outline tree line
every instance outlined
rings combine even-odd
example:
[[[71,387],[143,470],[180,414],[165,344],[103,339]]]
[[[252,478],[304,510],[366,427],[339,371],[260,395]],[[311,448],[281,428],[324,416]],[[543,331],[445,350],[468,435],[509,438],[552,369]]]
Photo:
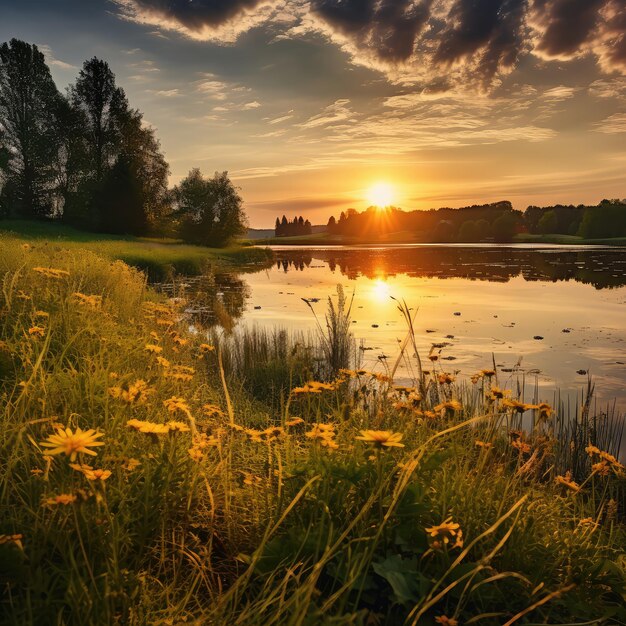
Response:
[[[276,218],[275,227],[275,237],[286,236],[309,235],[312,233],[312,225],[308,219],[305,220],[302,216],[294,217],[293,220],[288,220],[286,216],[283,214],[282,219]]]
[[[524,212],[514,209],[509,201],[463,207],[458,209],[444,208],[406,212],[392,206],[381,213],[375,206],[360,213],[352,208],[342,213],[337,221],[332,215],[327,222],[327,233],[332,234],[376,239],[382,235],[404,231],[419,236],[423,241],[438,242],[478,242],[483,241],[510,242],[517,233],[577,235],[586,239],[620,237],[626,237],[626,201],[617,199],[611,200],[605,199],[595,206],[577,205],[558,205],[545,207],[529,206]]]
[[[57,89],[43,55],[36,45],[13,39],[0,45],[0,217],[32,219],[54,219],[79,228],[101,232],[137,235],[158,234],[177,236],[194,243],[219,246],[245,232],[246,222],[242,199],[226,172],[216,172],[213,177],[205,177],[195,168],[173,189],[168,188],[169,168],[154,129],[146,124],[140,111],[132,107],[107,62],[95,57],[85,61],[75,81],[63,94]]]

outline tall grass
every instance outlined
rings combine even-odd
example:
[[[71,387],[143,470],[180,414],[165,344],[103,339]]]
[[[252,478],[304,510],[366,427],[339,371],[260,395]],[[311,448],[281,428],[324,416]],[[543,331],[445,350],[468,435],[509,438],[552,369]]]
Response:
[[[580,478],[556,467],[560,415],[527,408],[521,413],[497,395],[497,373],[482,373],[472,385],[459,385],[433,360],[410,385],[397,386],[387,373],[339,367],[315,359],[327,349],[312,339],[259,331],[208,340],[205,332],[189,332],[176,305],[148,289],[143,273],[89,252],[5,240],[0,248],[0,460],[0,621],[7,624],[154,624],[329,625],[615,623],[625,622],[626,564],[623,517],[624,474],[619,462],[591,451],[593,463]],[[104,445],[91,447],[97,456],[78,451],[75,460],[42,444],[61,427],[99,430]],[[597,430],[578,435],[580,442],[598,443]],[[337,374],[311,381],[329,367]],[[525,426],[525,413],[536,417]]]

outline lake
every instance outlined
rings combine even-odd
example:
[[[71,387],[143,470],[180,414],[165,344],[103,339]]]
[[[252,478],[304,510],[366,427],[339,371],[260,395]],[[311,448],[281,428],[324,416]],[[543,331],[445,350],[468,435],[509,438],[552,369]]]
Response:
[[[308,299],[319,317],[323,319],[328,297],[336,298],[337,285],[342,285],[347,295],[353,296],[352,329],[359,346],[363,367],[384,371],[384,364],[394,362],[407,329],[396,300],[404,300],[414,313],[419,351],[425,363],[434,343],[440,358],[436,366],[465,378],[495,362],[501,372],[500,385],[510,386],[524,379],[529,400],[537,387],[539,399],[552,401],[555,388],[573,399],[586,385],[589,373],[596,385],[596,398],[602,401],[616,399],[619,410],[626,410],[626,249],[608,247],[457,245],[408,245],[388,247],[273,247],[277,259],[270,269],[237,275],[223,274],[188,280],[189,289],[201,295],[193,299],[190,312],[230,328],[245,324],[314,332],[317,323],[304,298]],[[408,373],[402,366],[398,371],[399,381]]]

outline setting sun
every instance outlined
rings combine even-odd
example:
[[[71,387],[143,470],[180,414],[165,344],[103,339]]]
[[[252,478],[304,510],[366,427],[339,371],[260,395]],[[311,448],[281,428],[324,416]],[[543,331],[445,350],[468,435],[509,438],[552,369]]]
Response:
[[[394,188],[389,183],[383,182],[378,182],[370,187],[367,192],[366,198],[369,203],[379,208],[389,207],[394,201],[395,197]]]

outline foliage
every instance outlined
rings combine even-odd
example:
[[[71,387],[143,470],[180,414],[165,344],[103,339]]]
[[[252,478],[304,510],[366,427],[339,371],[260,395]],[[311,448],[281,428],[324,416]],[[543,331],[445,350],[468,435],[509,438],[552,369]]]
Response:
[[[590,450],[581,482],[553,470],[561,441],[553,439],[554,416],[549,407],[529,406],[498,389],[498,371],[483,370],[469,389],[457,384],[436,362],[410,387],[394,385],[390,373],[345,369],[327,380],[298,381],[299,372],[275,367],[278,359],[292,350],[283,338],[266,360],[284,390],[297,381],[283,406],[272,408],[242,385],[236,387],[223,368],[229,342],[221,343],[222,355],[202,332],[191,333],[176,304],[156,298],[140,273],[119,262],[112,263],[89,252],[5,239],[0,244],[0,394],[2,401],[0,500],[0,575],[3,581],[2,618],[5,623],[128,624],[160,623],[393,625],[404,624],[623,623],[626,576],[623,467],[605,451]],[[244,376],[253,362],[244,359],[239,366]],[[530,426],[521,424],[521,414],[531,415]]]
[[[284,214],[281,221],[277,216],[275,224],[275,237],[283,236],[287,236],[310,235],[312,232],[312,227],[309,219],[305,220],[302,216],[293,218],[293,220],[288,220]]]
[[[226,172],[215,172],[213,178],[204,178],[198,168],[191,170],[186,178],[173,190],[174,206],[174,217],[180,222],[180,234],[185,241],[203,245],[222,246],[244,233],[246,228],[246,219],[241,198]]]
[[[48,215],[55,210],[53,195],[55,157],[58,150],[58,142],[53,130],[56,124],[55,117],[61,97],[55,86],[43,55],[37,47],[13,38],[9,43],[0,44],[0,125],[3,129],[3,152],[5,160],[8,152],[9,158],[4,168],[6,181],[3,186],[1,203],[5,213],[13,213],[29,218]]]

